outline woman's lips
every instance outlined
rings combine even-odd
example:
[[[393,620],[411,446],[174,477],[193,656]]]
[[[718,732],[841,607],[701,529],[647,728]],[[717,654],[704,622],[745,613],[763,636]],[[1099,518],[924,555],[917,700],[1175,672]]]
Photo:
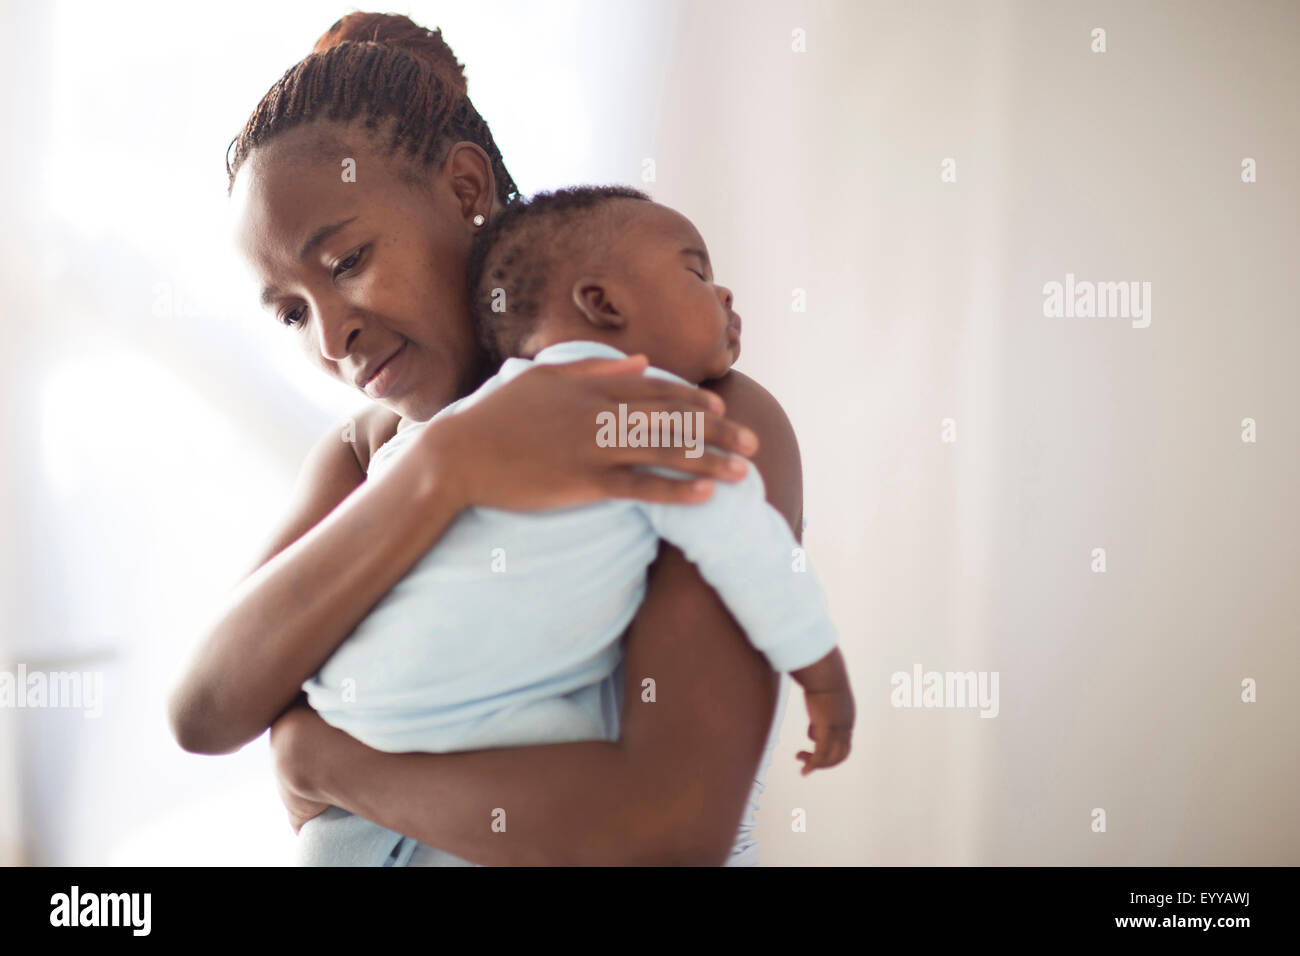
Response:
[[[408,342],[404,342],[400,348],[391,356],[365,384],[363,389],[367,395],[376,400],[380,400],[391,390],[401,373],[401,365]]]

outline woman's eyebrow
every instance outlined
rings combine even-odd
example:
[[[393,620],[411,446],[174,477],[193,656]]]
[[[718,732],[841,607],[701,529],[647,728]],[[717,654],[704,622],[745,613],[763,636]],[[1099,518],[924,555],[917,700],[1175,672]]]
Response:
[[[331,236],[358,218],[354,216],[335,223],[323,226],[315,231],[302,245],[298,254],[298,261],[304,260],[314,249]],[[279,292],[276,288],[268,286],[261,289],[260,300],[262,306],[267,306]]]
[[[318,246],[329,237],[356,219],[358,217],[354,216],[339,222],[321,227],[312,234],[304,243],[298,252],[298,260],[302,261]]]

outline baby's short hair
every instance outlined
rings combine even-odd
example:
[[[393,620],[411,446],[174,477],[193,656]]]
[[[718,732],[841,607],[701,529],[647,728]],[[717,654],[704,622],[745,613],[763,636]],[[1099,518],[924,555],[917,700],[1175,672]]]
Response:
[[[615,213],[621,199],[652,201],[648,194],[624,186],[581,186],[540,193],[509,205],[475,238],[468,266],[470,301],[481,342],[497,360],[516,356],[532,329],[560,263],[570,267],[585,267],[610,246],[625,217]]]

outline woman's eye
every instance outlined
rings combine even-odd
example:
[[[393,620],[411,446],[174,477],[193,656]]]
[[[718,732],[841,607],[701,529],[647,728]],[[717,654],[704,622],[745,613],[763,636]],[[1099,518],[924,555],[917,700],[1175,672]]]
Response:
[[[358,249],[347,257],[337,263],[333,273],[334,278],[353,269],[357,266],[365,249]]]
[[[299,324],[302,320],[305,310],[302,306],[280,315],[280,321],[285,325],[291,327]]]
[[[705,280],[705,277],[703,273],[694,269],[690,269],[690,271],[697,275],[701,280]]]

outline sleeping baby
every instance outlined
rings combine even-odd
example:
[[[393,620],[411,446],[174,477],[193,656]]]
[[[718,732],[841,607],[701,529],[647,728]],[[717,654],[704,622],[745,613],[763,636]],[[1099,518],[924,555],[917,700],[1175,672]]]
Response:
[[[323,719],[373,748],[393,752],[444,752],[618,737],[612,701],[588,691],[610,676],[621,660],[620,639],[640,607],[661,539],[679,548],[713,588],[756,648],[803,687],[815,748],[804,769],[838,764],[848,754],[853,717],[853,697],[822,592],[785,519],[769,504],[758,470],[750,466],[742,479],[717,483],[708,501],[683,505],[621,500],[529,513],[469,508],[377,605],[303,689]],[[695,385],[725,375],[739,354],[740,318],[731,310],[731,293],[714,283],[706,246],[689,220],[634,190],[617,187],[584,187],[543,194],[509,207],[479,236],[470,263],[471,294],[479,330],[490,350],[505,360],[496,375],[434,418],[455,414],[537,365],[643,353],[651,364],[644,374]],[[332,807],[301,829],[300,862],[310,865],[399,865],[398,834]],[[698,457],[701,432],[679,416],[646,425],[613,408],[593,423],[593,442],[661,441]],[[368,475],[376,478],[403,453],[426,422],[404,427],[373,456]]]

